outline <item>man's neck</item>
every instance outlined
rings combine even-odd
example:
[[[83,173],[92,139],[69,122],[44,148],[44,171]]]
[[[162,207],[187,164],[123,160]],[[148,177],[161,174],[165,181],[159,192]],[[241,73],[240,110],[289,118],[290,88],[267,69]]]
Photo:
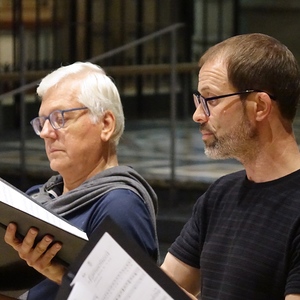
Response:
[[[259,150],[256,156],[251,159],[246,159],[242,162],[245,168],[247,175],[248,179],[255,182],[264,182],[274,180],[283,177],[296,171],[300,168],[300,154],[298,146],[294,138],[290,136],[290,138],[283,140],[279,141],[279,140],[269,144],[266,144],[262,147],[258,148]]]

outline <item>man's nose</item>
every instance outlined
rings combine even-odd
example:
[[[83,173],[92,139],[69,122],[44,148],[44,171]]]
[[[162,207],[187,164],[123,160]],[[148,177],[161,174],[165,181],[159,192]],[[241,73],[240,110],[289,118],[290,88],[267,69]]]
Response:
[[[48,136],[54,133],[55,129],[52,126],[49,120],[46,120],[40,133],[40,137],[43,138]]]
[[[197,123],[201,123],[200,124],[204,123],[208,121],[208,117],[205,112],[201,104],[199,104],[195,111],[193,115],[193,121]]]

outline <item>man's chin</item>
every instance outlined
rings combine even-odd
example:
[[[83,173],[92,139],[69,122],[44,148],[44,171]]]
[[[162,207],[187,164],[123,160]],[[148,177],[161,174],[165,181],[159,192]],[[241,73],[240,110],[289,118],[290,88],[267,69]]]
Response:
[[[50,169],[54,172],[58,172],[59,174],[59,170],[57,168],[53,167],[50,165]]]
[[[218,160],[223,160],[231,158],[229,155],[226,155],[217,149],[213,147],[206,147],[204,152],[207,157],[211,159]]]
[[[54,160],[50,161],[50,166],[51,170],[55,172],[59,172],[60,174],[59,170],[61,170],[61,166],[62,168],[61,164],[56,161],[52,161]]]

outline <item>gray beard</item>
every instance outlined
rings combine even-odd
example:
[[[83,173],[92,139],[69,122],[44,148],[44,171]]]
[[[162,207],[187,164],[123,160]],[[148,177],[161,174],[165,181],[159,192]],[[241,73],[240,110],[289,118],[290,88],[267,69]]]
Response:
[[[243,161],[253,156],[254,152],[256,152],[257,148],[250,145],[256,144],[258,134],[256,129],[252,126],[247,117],[245,113],[242,119],[236,125],[233,130],[220,137],[215,136],[215,141],[210,144],[205,146],[205,153],[209,158],[216,159],[226,159],[233,158],[239,161]]]

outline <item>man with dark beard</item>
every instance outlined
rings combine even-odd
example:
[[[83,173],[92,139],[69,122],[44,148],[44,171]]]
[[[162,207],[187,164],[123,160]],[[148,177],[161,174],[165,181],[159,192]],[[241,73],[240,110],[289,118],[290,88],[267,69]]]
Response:
[[[253,33],[232,37],[210,48],[201,58],[198,85],[198,90],[193,96],[196,110],[193,116],[194,121],[200,124],[200,130],[205,146],[205,153],[210,157],[216,159],[234,158],[242,163],[245,170],[224,176],[211,185],[195,204],[192,216],[183,229],[180,235],[170,248],[161,268],[180,286],[195,297],[201,295],[201,299],[226,300],[240,299],[254,300],[279,299],[292,300],[300,299],[300,154],[293,132],[292,124],[295,116],[300,94],[300,78],[299,67],[295,58],[288,48],[277,40],[266,35]]]

